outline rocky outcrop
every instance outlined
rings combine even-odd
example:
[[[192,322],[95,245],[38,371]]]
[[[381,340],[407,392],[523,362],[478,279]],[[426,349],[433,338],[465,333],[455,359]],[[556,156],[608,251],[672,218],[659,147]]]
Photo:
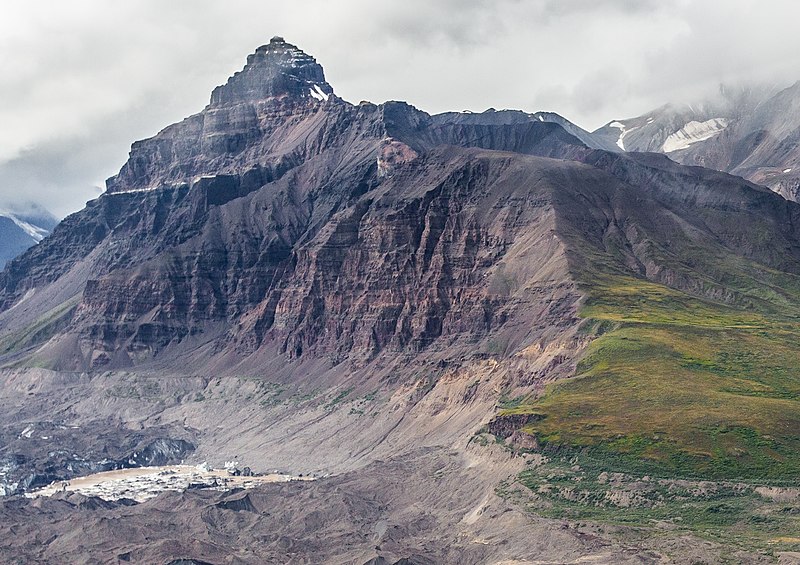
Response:
[[[519,430],[527,425],[542,418],[534,414],[501,414],[494,418],[487,426],[487,431],[498,438],[505,439],[509,438]]]
[[[326,81],[323,70],[315,59],[295,46],[276,36],[272,38],[269,44],[261,46],[247,58],[247,63],[243,70],[234,74],[225,85],[215,88],[211,96],[211,107],[220,107],[280,97],[327,99],[334,91]]]

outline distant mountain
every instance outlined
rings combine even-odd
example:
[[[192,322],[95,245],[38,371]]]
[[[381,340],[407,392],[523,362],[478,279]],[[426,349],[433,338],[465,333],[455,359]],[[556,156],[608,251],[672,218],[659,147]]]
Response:
[[[439,121],[453,123],[492,126],[506,126],[537,122],[556,123],[589,148],[615,151],[617,147],[614,140],[602,135],[595,135],[585,130],[556,113],[550,112],[543,112],[529,113],[518,110],[500,110],[490,109],[480,113],[470,112],[448,112],[434,116],[433,119]]]
[[[694,104],[669,104],[636,118],[613,121],[591,134],[606,143],[613,141],[620,150],[662,152],[681,164],[702,166],[732,173],[768,187],[790,200],[800,200],[800,82],[781,90],[773,88],[747,88],[722,90],[722,96],[717,101]]]
[[[6,263],[46,237],[59,221],[44,209],[37,208],[26,213],[16,213],[0,210],[0,270],[4,267]]]

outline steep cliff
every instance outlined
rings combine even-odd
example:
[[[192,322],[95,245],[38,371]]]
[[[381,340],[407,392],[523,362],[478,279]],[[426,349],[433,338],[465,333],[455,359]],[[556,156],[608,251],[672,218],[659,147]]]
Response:
[[[493,290],[506,253],[520,237],[530,238],[552,220],[546,181],[510,187],[506,169],[522,179],[550,163],[436,148],[451,145],[559,157],[585,155],[587,148],[556,124],[533,121],[496,125],[476,119],[464,124],[450,115],[432,117],[404,103],[352,105],[336,97],[315,60],[277,37],[248,58],[247,66],[214,92],[205,110],[132,147],[130,159],[108,183],[108,193],[62,223],[54,235],[2,274],[6,350],[21,350],[58,333],[39,354],[54,359],[56,366],[91,367],[136,363],[189,336],[217,337],[244,355],[273,340],[290,357],[312,349],[333,359],[370,358],[389,346],[397,351],[420,351],[445,334],[449,340],[478,342],[504,323],[513,289]],[[548,243],[543,264],[556,253]],[[534,202],[532,208],[514,209],[519,202]],[[30,332],[30,320],[44,327]]]

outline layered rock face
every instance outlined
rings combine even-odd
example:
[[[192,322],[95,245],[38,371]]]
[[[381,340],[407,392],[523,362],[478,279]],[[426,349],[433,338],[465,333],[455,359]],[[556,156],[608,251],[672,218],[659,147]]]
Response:
[[[310,96],[318,100],[327,99],[334,91],[325,80],[323,69],[316,60],[293,45],[285,42],[281,37],[274,37],[269,44],[260,47],[248,57],[245,68],[231,77],[226,84],[215,89],[211,96],[211,106],[216,107],[232,105],[283,96],[291,96],[301,98]]]
[[[334,96],[316,60],[277,37],[250,56],[244,69],[215,91],[205,110],[135,145],[119,174],[108,181],[108,193],[63,222],[52,236],[2,273],[1,319],[7,351],[46,346],[37,353],[72,368],[137,364],[184,340],[217,340],[216,350],[248,355],[269,344],[285,355],[368,360],[385,351],[414,353],[431,348],[466,352],[490,346],[516,352],[576,324],[577,281],[586,272],[591,250],[610,256],[613,267],[700,294],[708,293],[699,276],[683,268],[676,242],[707,237],[731,251],[779,269],[796,257],[795,210],[732,177],[678,167],[663,159],[620,155],[589,147],[549,117],[515,113],[429,115],[401,102],[352,105]],[[770,232],[756,245],[718,214],[719,209],[759,210],[752,220]]]
[[[80,367],[137,362],[186,337],[220,331],[241,352],[253,351],[268,341],[295,358],[310,350],[337,360],[351,356],[369,359],[387,347],[399,351],[421,351],[443,336],[466,345],[476,343],[504,324],[513,292],[531,281],[496,282],[506,253],[526,230],[542,235],[553,229],[545,181],[509,187],[508,170],[531,168],[531,163],[507,156],[497,159],[463,150],[433,151],[437,146],[454,145],[553,156],[580,155],[589,150],[556,124],[530,120],[498,125],[478,119],[465,124],[446,115],[434,118],[404,103],[350,105],[335,96],[314,59],[278,38],[249,57],[246,68],[214,91],[210,105],[201,112],[132,147],[130,160],[108,183],[108,193],[63,223],[52,239],[5,272],[3,301],[8,308],[27,296],[20,308],[6,314],[5,328],[10,332],[58,307],[58,328],[68,322],[73,342],[67,356],[59,343],[56,355]],[[540,259],[547,271],[558,248],[547,244]],[[525,268],[527,278],[542,277],[533,266]],[[502,199],[493,194],[501,185],[507,193]],[[518,203],[531,201],[535,206],[518,210]],[[514,174],[523,179],[533,173],[520,170]]]

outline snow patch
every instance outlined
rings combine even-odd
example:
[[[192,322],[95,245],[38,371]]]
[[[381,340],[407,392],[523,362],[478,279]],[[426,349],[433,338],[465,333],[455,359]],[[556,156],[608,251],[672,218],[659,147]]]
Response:
[[[792,168],[788,168],[784,170],[783,171],[784,174],[789,173],[792,171]]]
[[[35,288],[30,288],[21,299],[6,311],[10,311],[17,307],[29,299],[35,294],[36,290]]]
[[[14,469],[14,465],[7,463],[0,466],[0,496],[8,496],[14,493],[17,489],[19,483],[12,483],[8,482],[8,476]]]
[[[314,98],[320,101],[326,101],[330,96],[322,90],[319,85],[313,84],[309,91],[310,95]]]
[[[620,134],[618,140],[617,138],[616,144],[621,150],[626,151],[624,144],[624,137],[639,127],[627,129],[625,125],[617,121],[615,121],[610,123],[608,127],[616,128],[620,130]]]
[[[117,195],[125,195],[135,193],[144,193],[165,190],[172,190],[185,188],[189,188],[189,185],[185,182],[177,182],[170,184],[165,184],[135,189],[127,189],[111,193],[105,192],[104,196],[109,197],[113,197]],[[196,183],[199,180],[205,178],[215,178],[215,175],[203,175],[201,176],[197,176],[192,179],[192,184]]]
[[[49,233],[47,230],[31,224],[22,220],[10,212],[0,211],[0,215],[9,219],[13,222],[37,243],[44,239]]]
[[[665,141],[662,147],[663,152],[668,153],[688,148],[695,143],[709,139],[717,135],[726,128],[729,122],[724,118],[714,118],[709,120],[701,122],[695,121],[690,121],[678,131],[669,136]]]

